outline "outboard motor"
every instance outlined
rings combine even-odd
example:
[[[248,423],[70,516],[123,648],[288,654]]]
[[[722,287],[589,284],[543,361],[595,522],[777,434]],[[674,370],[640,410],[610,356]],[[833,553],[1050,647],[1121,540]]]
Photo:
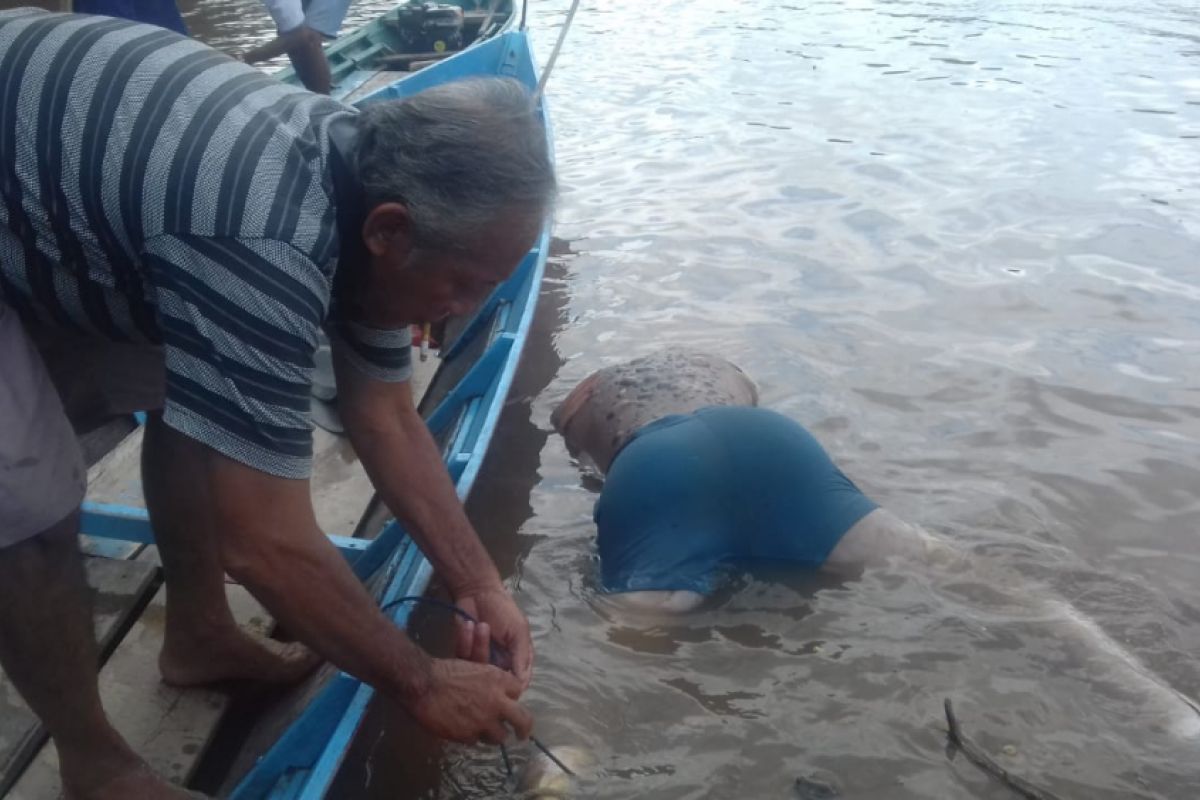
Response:
[[[429,2],[407,4],[399,7],[397,13],[398,31],[406,52],[417,53],[438,53],[460,50],[463,46],[464,10],[459,6]]]

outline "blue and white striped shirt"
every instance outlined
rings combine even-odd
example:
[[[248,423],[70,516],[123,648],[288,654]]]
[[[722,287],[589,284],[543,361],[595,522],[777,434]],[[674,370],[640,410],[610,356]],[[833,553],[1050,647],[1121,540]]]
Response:
[[[29,9],[0,13],[0,298],[27,318],[113,340],[161,342],[167,367],[165,422],[241,463],[281,477],[306,478],[311,463],[310,383],[319,326],[344,339],[358,366],[386,381],[409,377],[409,331],[373,331],[348,321],[328,320],[340,249],[328,130],[331,123],[356,111],[331,99],[287,86],[198,42],[156,27],[101,17],[49,14]]]

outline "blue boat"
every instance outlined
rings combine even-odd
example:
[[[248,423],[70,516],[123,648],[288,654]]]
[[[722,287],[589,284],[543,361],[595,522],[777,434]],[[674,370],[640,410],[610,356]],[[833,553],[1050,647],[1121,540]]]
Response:
[[[518,25],[518,15],[514,0],[440,0],[436,4],[414,0],[397,6],[361,27],[326,46],[325,51],[330,67],[333,87],[331,93],[335,98],[354,100],[396,81],[398,71],[416,71],[423,66],[450,57],[459,50],[475,46],[506,32]],[[275,73],[280,80],[299,85],[299,80],[290,66]]]
[[[470,318],[451,320],[442,334],[441,362],[419,407],[441,450],[460,499],[466,500],[478,475],[516,371],[534,313],[550,243],[550,220],[546,220],[534,247],[523,257],[516,271]],[[347,674],[327,667],[320,681],[306,686],[300,707],[289,709],[291,723],[237,783],[230,796],[239,800],[266,798],[314,800],[325,797],[362,722],[375,690]],[[395,66],[401,59],[378,61],[383,56],[409,55],[385,45],[389,38],[388,26],[380,19],[328,48],[337,73],[335,95],[361,106],[382,100],[401,98],[431,86],[469,77],[498,75],[516,78],[533,90],[539,77],[526,31],[513,27],[511,0],[496,4],[506,12],[498,30],[458,52],[403,71],[381,70],[378,65]],[[431,577],[432,567],[396,521],[391,520],[374,539],[329,536],[384,608],[400,597],[423,594]],[[147,517],[143,510],[85,502],[82,529],[90,536],[138,542],[153,542]],[[406,626],[411,607],[403,603],[386,611],[398,626]],[[364,519],[385,513],[375,501],[364,513]],[[550,138],[549,118],[543,100],[539,112]],[[281,78],[294,80],[286,71]]]

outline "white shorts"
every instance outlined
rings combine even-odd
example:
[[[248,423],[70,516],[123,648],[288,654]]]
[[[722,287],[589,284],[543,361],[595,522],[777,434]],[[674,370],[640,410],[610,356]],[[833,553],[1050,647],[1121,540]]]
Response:
[[[76,437],[40,356],[25,331],[16,312],[0,302],[0,548],[8,547],[33,537],[64,519],[79,507],[86,489],[86,472]]]
[[[299,0],[262,0],[274,21],[279,32],[286,33],[302,25],[314,30],[329,38],[336,38],[347,13],[351,0],[310,0],[306,2]]]

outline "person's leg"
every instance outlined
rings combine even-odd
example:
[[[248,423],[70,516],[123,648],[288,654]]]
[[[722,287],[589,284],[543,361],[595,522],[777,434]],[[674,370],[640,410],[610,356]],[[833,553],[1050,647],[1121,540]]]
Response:
[[[298,75],[309,90],[328,95],[332,87],[331,67],[323,48],[326,42],[336,39],[349,8],[350,0],[305,0],[303,7],[305,18],[304,28],[310,35],[302,53],[288,53]]]
[[[292,38],[286,51],[297,75],[308,90],[322,94],[330,94],[332,86],[330,66],[323,49],[324,40],[321,34],[303,25],[300,30],[286,35]]]
[[[320,661],[312,651],[298,643],[287,644],[253,637],[239,628],[229,608],[225,592],[225,575],[220,562],[212,504],[202,467],[204,446],[167,427],[158,412],[148,418],[142,450],[143,490],[162,559],[167,591],[167,625],[159,667],[165,682],[174,685],[195,685],[228,679],[253,679],[280,682],[295,681],[312,670]]]
[[[0,454],[0,667],[47,729],[58,748],[63,784],[70,798],[178,798],[188,796],[155,777],[109,724],[100,703],[97,681],[98,657],[92,623],[90,598],[76,540],[79,504],[84,494],[85,476],[77,442],[46,370],[14,312],[0,302]]]
[[[91,603],[76,539],[78,516],[77,512],[42,533],[0,550],[0,666],[48,731],[57,747],[64,789],[69,798],[104,800],[120,798],[182,798],[192,796],[155,776],[112,727],[101,706],[97,683],[98,658],[91,618]]]

